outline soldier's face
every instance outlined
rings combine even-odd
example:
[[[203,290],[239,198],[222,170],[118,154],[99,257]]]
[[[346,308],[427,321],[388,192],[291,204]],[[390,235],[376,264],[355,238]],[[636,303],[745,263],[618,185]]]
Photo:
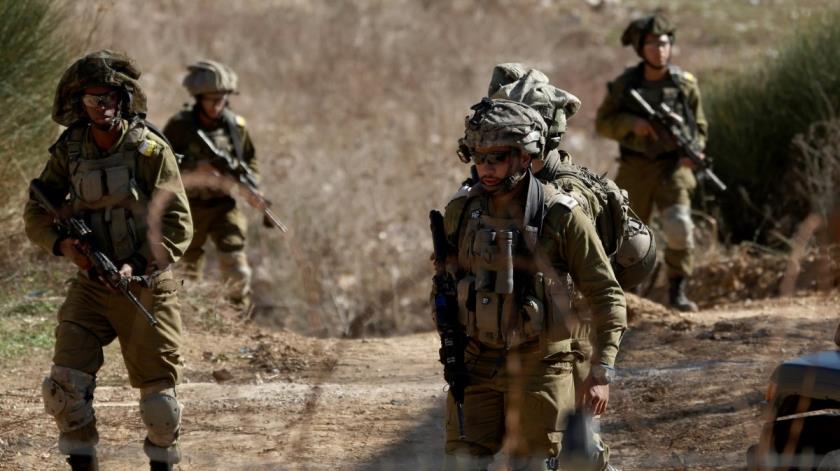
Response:
[[[476,148],[472,157],[475,163],[477,172],[481,183],[485,186],[491,188],[501,184],[505,179],[517,173],[527,166],[530,159],[529,155],[520,153],[517,149],[509,147]]]
[[[224,110],[228,102],[229,95],[225,93],[213,93],[209,94],[201,95],[200,104],[205,114],[212,119],[218,119]]]
[[[117,118],[120,98],[118,90],[114,88],[105,86],[99,86],[95,87],[88,87],[83,90],[83,94],[81,99],[85,112],[93,124],[98,127],[105,129],[109,128],[113,125]]]
[[[667,34],[659,35],[647,34],[644,41],[642,51],[643,56],[647,63],[655,67],[659,68],[667,66],[670,59],[671,51],[671,43],[670,38]]]

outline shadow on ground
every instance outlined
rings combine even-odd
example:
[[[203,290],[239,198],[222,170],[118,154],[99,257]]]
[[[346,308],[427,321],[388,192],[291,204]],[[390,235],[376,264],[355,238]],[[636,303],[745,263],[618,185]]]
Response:
[[[433,470],[441,469],[443,461],[444,441],[444,419],[445,401],[437,398],[437,404],[426,417],[399,442],[368,462],[360,465],[356,468],[360,471],[392,471],[411,469]]]

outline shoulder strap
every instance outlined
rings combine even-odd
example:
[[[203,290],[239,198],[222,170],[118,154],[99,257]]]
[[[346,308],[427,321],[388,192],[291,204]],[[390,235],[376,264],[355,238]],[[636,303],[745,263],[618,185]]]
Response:
[[[679,91],[679,98],[683,107],[687,124],[692,133],[697,133],[697,126],[694,114],[687,101],[687,96],[683,89],[684,85],[684,71],[678,66],[671,64],[668,67],[670,77],[672,81],[677,87]]]
[[[84,138],[85,126],[78,125],[67,130],[67,139],[66,143],[67,147],[69,162],[77,162],[81,157],[81,152]]]
[[[242,162],[244,152],[243,141],[243,137],[239,129],[235,114],[227,108],[222,112],[222,117],[231,138],[234,149],[236,159]]]

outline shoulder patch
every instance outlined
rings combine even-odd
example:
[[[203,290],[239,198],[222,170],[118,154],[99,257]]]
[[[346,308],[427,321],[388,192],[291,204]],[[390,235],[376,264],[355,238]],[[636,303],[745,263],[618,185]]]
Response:
[[[685,81],[689,83],[696,83],[697,81],[696,77],[694,75],[689,72],[683,70],[682,75],[682,76]]]
[[[139,153],[147,157],[150,157],[159,155],[163,149],[163,146],[159,143],[153,140],[146,138],[139,144],[138,149]]]
[[[555,204],[559,204],[565,207],[570,210],[574,209],[579,204],[577,200],[571,196],[562,192],[558,192],[550,198],[549,203],[551,205]]]
[[[239,115],[236,115],[235,119],[236,123],[238,126],[243,128],[246,126],[246,122],[245,118]]]

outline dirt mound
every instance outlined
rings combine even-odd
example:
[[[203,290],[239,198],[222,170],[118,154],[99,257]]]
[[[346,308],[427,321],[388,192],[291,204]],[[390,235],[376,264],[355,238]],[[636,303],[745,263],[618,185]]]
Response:
[[[652,300],[641,297],[629,292],[625,292],[625,296],[627,304],[627,315],[629,323],[635,323],[647,320],[670,320],[679,321],[681,319],[674,311],[663,305]]]
[[[725,253],[697,254],[698,264],[688,284],[688,295],[703,309],[740,301],[765,299],[781,296],[783,281],[788,288],[784,295],[790,295],[797,291],[829,290],[838,287],[840,279],[840,247],[809,248],[796,260],[792,261],[790,254],[754,244],[745,243],[729,248]],[[663,305],[667,302],[667,279],[664,267],[659,272],[657,280],[647,297]]]

